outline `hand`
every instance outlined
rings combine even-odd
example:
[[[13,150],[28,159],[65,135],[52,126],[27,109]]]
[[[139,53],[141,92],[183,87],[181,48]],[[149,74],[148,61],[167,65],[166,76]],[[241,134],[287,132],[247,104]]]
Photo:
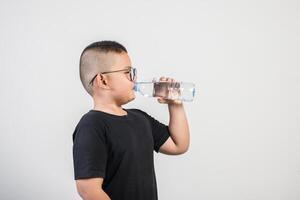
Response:
[[[182,101],[180,100],[175,100],[167,99],[162,97],[158,97],[158,99],[157,99],[159,103],[171,105],[181,105],[182,103]],[[173,82],[177,82],[173,79],[168,77],[162,77],[158,80],[160,81]],[[170,90],[169,92],[171,92]]]

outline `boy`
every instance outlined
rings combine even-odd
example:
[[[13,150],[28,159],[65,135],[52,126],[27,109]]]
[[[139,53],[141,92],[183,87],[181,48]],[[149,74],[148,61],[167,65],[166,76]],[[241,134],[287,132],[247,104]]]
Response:
[[[121,106],[135,99],[135,94],[133,89],[136,78],[136,69],[131,67],[131,62],[126,49],[123,45],[114,41],[99,41],[91,44],[84,49],[80,58],[80,79],[85,89],[93,99],[94,107],[82,116],[73,133],[73,152],[74,174],[78,193],[85,200],[158,200],[153,155],[153,150],[169,155],[177,155],[185,153],[188,149],[189,145],[189,131],[188,124],[182,102],[158,98],[159,103],[168,104],[170,119],[169,126],[164,125],[143,111],[138,109],[125,109]],[[160,80],[169,81],[175,81],[173,79],[161,76]]]

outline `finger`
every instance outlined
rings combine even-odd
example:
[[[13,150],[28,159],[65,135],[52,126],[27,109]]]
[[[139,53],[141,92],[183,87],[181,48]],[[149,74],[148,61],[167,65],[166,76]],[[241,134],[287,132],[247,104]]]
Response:
[[[158,98],[158,102],[160,103],[164,103],[165,102],[162,98]]]
[[[182,101],[180,100],[176,100],[177,105],[178,104],[182,104]]]
[[[169,77],[168,78],[168,82],[173,82],[173,79]]]
[[[160,76],[160,81],[164,81],[165,79],[165,77],[163,75],[161,78]]]

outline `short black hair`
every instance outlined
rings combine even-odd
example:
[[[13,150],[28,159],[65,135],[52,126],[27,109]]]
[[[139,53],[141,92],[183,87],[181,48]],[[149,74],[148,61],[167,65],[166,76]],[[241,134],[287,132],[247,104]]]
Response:
[[[127,54],[127,49],[121,44],[115,41],[103,40],[104,41],[99,41],[92,43],[86,47],[83,51],[84,53],[87,50],[94,49],[103,52],[107,53],[108,52],[114,52],[119,53],[126,52]]]

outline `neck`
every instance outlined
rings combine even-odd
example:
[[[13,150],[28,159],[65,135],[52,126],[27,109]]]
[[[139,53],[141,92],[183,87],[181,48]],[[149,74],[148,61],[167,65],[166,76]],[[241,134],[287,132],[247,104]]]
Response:
[[[118,115],[122,115],[127,114],[123,109],[121,105],[117,105],[116,103],[112,102],[105,102],[97,100],[94,99],[94,105],[93,109],[95,110],[99,110],[105,112]]]

